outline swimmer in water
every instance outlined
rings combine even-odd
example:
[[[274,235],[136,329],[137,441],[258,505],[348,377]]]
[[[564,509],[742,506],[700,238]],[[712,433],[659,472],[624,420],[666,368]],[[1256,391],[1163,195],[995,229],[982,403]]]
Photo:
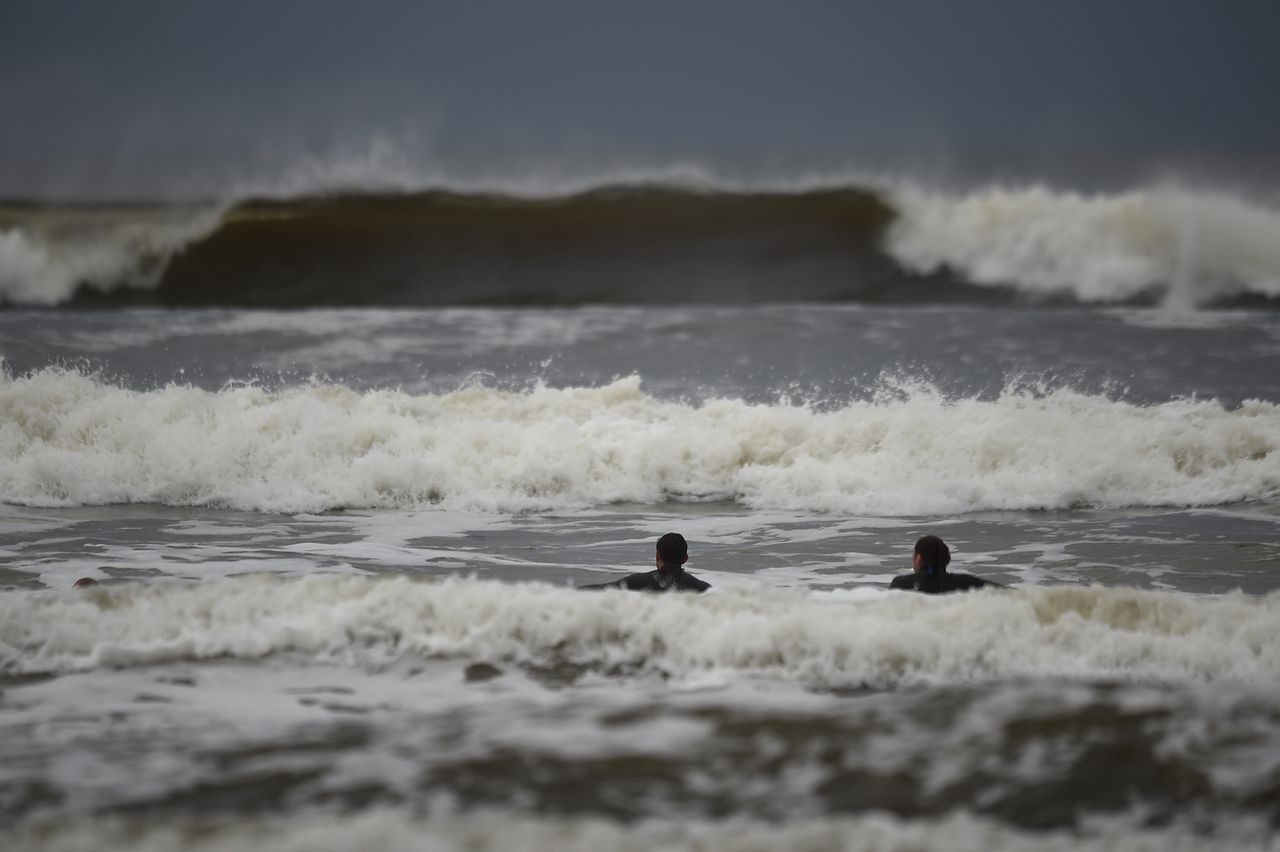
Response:
[[[657,542],[655,558],[656,571],[632,574],[614,582],[577,587],[586,590],[596,590],[612,588],[624,588],[634,590],[655,592],[672,590],[677,591],[703,592],[710,588],[710,584],[695,577],[684,570],[683,566],[688,559],[687,543],[683,537],[676,533],[669,533],[662,536]]]
[[[946,570],[951,558],[949,548],[941,538],[927,534],[916,542],[912,560],[913,574],[895,577],[891,584],[891,589],[912,590],[930,594],[936,594],[987,587],[1001,587],[999,584],[970,575],[950,573]]]
[[[82,588],[96,586],[100,584],[96,579],[84,577],[75,581],[72,588]]]

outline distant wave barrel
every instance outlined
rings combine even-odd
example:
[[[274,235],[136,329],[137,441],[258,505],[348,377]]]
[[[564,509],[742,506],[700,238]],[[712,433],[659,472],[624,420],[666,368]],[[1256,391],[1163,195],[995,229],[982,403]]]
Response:
[[[663,188],[613,187],[565,197],[526,198],[453,192],[245,201],[227,210],[215,228],[173,251],[155,281],[119,280],[119,286],[80,288],[74,303],[273,307],[372,305],[651,303],[873,298],[893,287],[899,274],[895,264],[876,249],[892,209],[872,192],[849,188],[797,194],[705,192]],[[64,274],[52,298],[41,298],[39,285],[11,283],[2,293],[11,303],[60,302],[68,294]]]
[[[603,186],[572,194],[531,196],[443,189],[416,192],[247,199],[215,205],[92,206],[0,205],[0,305],[131,305],[251,307],[745,303],[789,301],[908,303],[1048,301],[1093,303],[1274,304],[1280,296],[1280,212],[1231,195],[1160,189],[1094,197],[1036,187],[941,193],[910,185],[751,190],[643,184]]]

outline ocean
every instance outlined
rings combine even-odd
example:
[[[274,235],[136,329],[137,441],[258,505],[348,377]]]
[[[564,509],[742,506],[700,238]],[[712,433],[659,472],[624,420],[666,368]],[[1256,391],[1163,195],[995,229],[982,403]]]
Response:
[[[1280,849],[1280,206],[1245,193],[1170,185],[1091,192],[1038,182],[930,190],[922,182],[819,179],[763,185],[632,178],[565,187],[440,185],[259,192],[216,201],[12,202],[0,205],[0,838],[5,850],[154,849]],[[655,539],[672,530],[690,541],[689,571],[713,585],[704,596],[574,590],[652,568]],[[935,598],[887,590],[929,532],[950,543],[953,568],[1008,587]]]

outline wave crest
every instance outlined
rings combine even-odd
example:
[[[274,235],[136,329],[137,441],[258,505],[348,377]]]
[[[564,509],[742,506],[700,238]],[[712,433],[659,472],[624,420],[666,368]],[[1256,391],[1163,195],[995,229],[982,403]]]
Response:
[[[651,672],[681,678],[728,672],[771,677],[823,688],[900,685],[1036,677],[1154,681],[1275,680],[1280,677],[1280,595],[1252,599],[1239,594],[1214,597],[1125,589],[1053,587],[974,593],[941,599],[893,593],[867,602],[836,601],[776,590],[769,594],[723,592],[701,597],[588,594],[546,586],[457,579],[433,582],[328,575],[292,580],[258,577],[202,583],[137,584],[65,593],[10,593],[0,598],[0,672],[55,672],[224,657],[255,659],[285,652],[362,659],[374,666],[404,655],[541,666],[571,665],[616,672]]]
[[[1180,400],[1145,406],[1064,390],[1043,393],[1011,389],[994,399],[948,399],[929,386],[911,386],[828,410],[790,404],[753,404],[730,398],[690,404],[650,397],[634,375],[602,387],[536,388],[520,392],[471,387],[448,393],[420,395],[319,384],[275,391],[239,386],[212,392],[178,384],[147,392],[130,391],[76,372],[48,369],[0,382],[0,501],[46,506],[152,503],[280,512],[431,506],[497,512],[574,508],[619,502],[735,499],[753,507],[891,515],[1061,508],[1206,505],[1272,497],[1280,491],[1280,405],[1255,400],[1231,410],[1214,401]]]
[[[14,226],[0,229],[0,303],[47,306],[65,303],[82,290],[104,293],[130,289],[153,290],[162,283],[167,266],[178,252],[217,229],[222,214],[218,209],[121,211],[87,210],[42,211],[14,218],[14,214],[0,211],[0,226],[10,219]]]
[[[1014,189],[988,189],[955,196],[904,187],[893,195],[899,215],[887,237],[887,250],[908,269],[927,275],[948,267],[972,284],[1006,286],[1032,296],[1066,296],[1085,302],[1119,302],[1153,294],[1175,307],[1190,307],[1244,294],[1280,297],[1280,211],[1220,193],[1167,189],[1094,196],[1030,187]]]

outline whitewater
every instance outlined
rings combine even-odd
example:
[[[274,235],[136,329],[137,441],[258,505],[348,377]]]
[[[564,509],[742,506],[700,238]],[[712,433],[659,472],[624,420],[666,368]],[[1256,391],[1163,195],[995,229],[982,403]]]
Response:
[[[1047,587],[934,600],[902,595],[845,597],[787,592],[761,597],[757,588],[673,601],[619,594],[585,595],[551,585],[516,585],[452,578],[439,582],[329,575],[288,581],[261,577],[194,585],[184,583],[97,590],[73,597],[48,595],[0,604],[0,668],[24,674],[59,673],[211,659],[259,659],[291,653],[376,668],[402,657],[530,667],[577,666],[703,683],[766,676],[824,689],[870,686],[880,688],[1043,677],[1130,682],[1264,682],[1280,679],[1280,595],[1203,597],[1095,587]]]
[[[739,501],[750,507],[875,515],[942,514],[968,511],[1208,505],[1273,498],[1280,490],[1280,408],[1255,399],[1230,409],[1213,400],[1178,400],[1147,407],[1069,391],[1006,391],[991,399],[949,399],[928,386],[879,389],[873,399],[824,410],[801,404],[751,404],[739,399],[710,399],[694,405],[657,399],[645,393],[637,376],[596,388],[535,388],[524,393],[470,387],[435,396],[386,391],[357,392],[338,385],[312,385],[272,392],[249,386],[210,392],[183,385],[138,393],[75,372],[49,369],[0,382],[0,450],[10,460],[0,472],[0,491],[9,502],[33,507],[142,503],[283,512],[420,507],[503,512],[581,508],[613,503],[660,503],[668,499]]]

